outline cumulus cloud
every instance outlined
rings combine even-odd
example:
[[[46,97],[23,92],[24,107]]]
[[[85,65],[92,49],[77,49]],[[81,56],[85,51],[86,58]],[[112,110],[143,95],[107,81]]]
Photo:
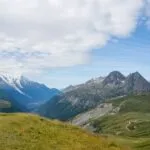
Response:
[[[90,58],[90,53],[92,49],[101,47],[107,44],[108,41],[114,37],[117,38],[124,38],[129,36],[136,28],[138,19],[145,4],[145,0],[31,0],[0,0],[0,60],[1,64],[0,69],[1,72],[6,72],[8,71],[20,73],[33,72],[35,73],[55,67],[64,67],[87,63]]]

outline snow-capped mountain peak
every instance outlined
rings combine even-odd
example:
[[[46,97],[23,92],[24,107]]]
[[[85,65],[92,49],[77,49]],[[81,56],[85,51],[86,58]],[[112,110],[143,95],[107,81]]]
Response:
[[[22,76],[15,76],[17,77],[6,74],[0,74],[0,80],[1,78],[0,85],[2,84],[6,86],[4,87],[9,87],[10,88],[11,87],[15,89],[17,91],[22,94],[26,94],[20,90],[24,87],[21,85],[21,80]]]
[[[10,97],[10,99],[14,99],[19,103],[29,108],[29,105],[30,107],[35,107],[33,106],[34,104],[38,105],[36,104],[42,103],[46,101],[51,99],[51,97],[56,95],[56,94],[60,92],[59,90],[55,89],[50,89],[44,85],[30,80],[23,76],[22,75],[18,76],[14,76],[7,74],[0,74],[0,90],[2,90],[6,92]],[[32,104],[32,106],[30,106],[31,104]]]

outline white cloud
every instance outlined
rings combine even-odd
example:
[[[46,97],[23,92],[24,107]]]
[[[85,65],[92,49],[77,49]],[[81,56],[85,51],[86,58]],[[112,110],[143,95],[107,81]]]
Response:
[[[145,18],[147,26],[150,28],[150,0],[146,0],[145,5]]]
[[[71,66],[85,63],[89,61],[90,51],[94,48],[104,46],[112,37],[121,38],[128,37],[135,29],[137,25],[137,21],[141,10],[145,4],[145,0],[31,0],[0,0],[0,63],[1,61],[0,71],[25,72],[37,72],[54,67],[58,67]]]

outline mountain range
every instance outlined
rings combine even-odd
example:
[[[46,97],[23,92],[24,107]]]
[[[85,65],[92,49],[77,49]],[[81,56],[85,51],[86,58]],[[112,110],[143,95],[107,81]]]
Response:
[[[132,73],[127,76],[125,76],[121,73],[117,71],[113,71],[105,77],[101,77],[87,81],[88,82],[78,85],[74,86],[70,86],[63,90],[63,93],[60,94],[55,96],[49,101],[48,100],[45,104],[41,105],[38,111],[39,114],[50,118],[56,118],[62,120],[67,120],[81,113],[96,107],[97,106],[104,102],[105,100],[114,98],[122,96],[134,94],[138,94],[150,92],[150,83],[138,72]]]
[[[8,114],[4,113],[0,114],[1,123],[2,123],[0,132],[1,138],[0,142],[2,146],[2,149],[15,149],[19,146],[23,144],[25,149],[47,149],[52,147],[52,149],[65,147],[65,149],[117,149],[122,149],[121,145],[125,146],[125,150],[132,148],[136,150],[150,150],[150,129],[149,131],[150,123],[150,84],[139,72],[132,73],[127,76],[125,76],[121,73],[117,71],[113,71],[105,77],[99,77],[88,81],[82,84],[73,86],[73,85],[67,87],[61,91],[54,89],[50,89],[44,85],[36,82],[31,81],[25,77],[14,78],[7,75],[0,75],[0,112],[8,112]],[[34,115],[19,113],[15,113],[11,114],[11,112],[29,112],[36,113],[42,116],[66,121],[70,123],[68,126],[66,122],[61,124],[59,121],[54,121]],[[84,131],[74,126],[69,125],[71,124],[76,125],[88,130],[96,133],[96,135]],[[7,143],[14,143],[12,148],[12,144]],[[66,138],[63,137],[65,133]],[[32,144],[34,147],[30,148]],[[67,147],[64,146],[68,143]],[[101,138],[99,142],[99,137]]]
[[[0,75],[0,90],[1,92],[0,99],[9,100],[13,106],[19,108],[19,110],[24,111],[31,111],[35,108],[49,100],[55,95],[60,93],[60,91],[54,88],[51,89],[44,85],[30,80],[23,76],[17,77],[15,78],[11,76],[7,75]]]
[[[57,89],[53,88],[51,89],[44,85],[30,80],[23,76],[15,78],[11,76],[7,75],[0,75],[0,96],[1,106],[10,106],[9,103],[12,104],[10,108],[0,109],[6,112],[16,111],[23,112],[33,112],[45,117],[58,119],[63,120],[67,120],[81,113],[85,112],[89,110],[97,107],[107,100],[128,95],[145,93],[150,92],[150,84],[139,72],[132,73],[127,76],[125,76],[121,73],[117,71],[110,72],[106,77],[99,77],[88,81],[82,84],[73,86],[72,85],[67,87],[61,91]]]

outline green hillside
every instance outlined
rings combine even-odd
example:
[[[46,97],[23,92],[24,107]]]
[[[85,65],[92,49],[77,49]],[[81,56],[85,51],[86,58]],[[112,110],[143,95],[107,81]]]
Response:
[[[128,145],[129,145],[135,149],[136,150],[149,150],[150,148],[150,114],[142,113],[125,113],[123,114],[119,114],[106,116],[94,121],[93,124],[96,130],[95,132],[106,135],[109,137],[113,135],[113,139],[115,139],[117,143]]]
[[[0,99],[0,112],[9,113],[17,112],[21,112],[21,111],[16,105],[11,103],[12,102],[8,100],[4,100]]]
[[[3,100],[0,99],[0,109],[4,109],[9,108],[11,107],[11,103],[9,101]]]
[[[135,112],[150,113],[150,93],[145,94],[132,96],[129,96],[115,100],[111,101],[111,103],[112,103],[114,107],[118,107],[118,106],[120,107],[120,111],[118,112],[122,113],[131,112]]]
[[[96,120],[92,121],[92,124],[95,129],[95,132],[106,135],[109,137],[113,136],[114,139],[116,139],[116,142],[131,146],[132,147],[136,150],[149,150],[150,148],[150,94],[146,94],[142,95],[130,96],[115,100],[111,101],[114,107],[119,107],[120,109],[118,113],[116,114],[110,114],[102,117]]]
[[[12,98],[10,98],[8,94],[2,90],[0,90],[0,112],[8,113],[17,112],[22,112],[20,105]]]
[[[142,113],[127,113],[123,114],[119,114],[106,116],[101,118],[93,122],[94,127],[96,127],[96,132],[108,134],[111,134],[116,135],[129,137],[144,138],[149,137],[150,139],[150,114]]]
[[[56,121],[51,121],[44,118],[40,118],[39,116],[36,116],[28,114],[0,114],[0,149],[3,150],[128,150],[128,148],[121,148],[111,140],[109,140],[106,138],[97,136],[99,135],[94,135],[78,128],[67,124]]]
[[[1,90],[0,91],[0,112],[2,112],[11,108],[12,106],[10,101],[6,100],[7,98],[8,100],[8,97],[6,93]]]

